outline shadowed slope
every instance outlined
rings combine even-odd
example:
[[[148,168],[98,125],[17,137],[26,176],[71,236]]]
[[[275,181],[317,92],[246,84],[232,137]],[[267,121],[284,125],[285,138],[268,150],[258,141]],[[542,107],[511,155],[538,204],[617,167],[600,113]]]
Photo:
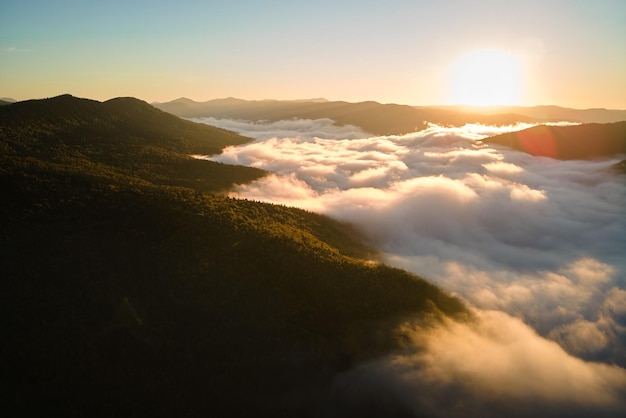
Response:
[[[484,142],[503,145],[537,156],[542,156],[565,160],[570,159],[587,159],[605,157],[609,157],[626,153],[626,121],[609,124],[588,124],[573,126],[549,126],[541,125],[524,130],[500,135],[485,139]]]
[[[119,135],[121,139],[135,136],[135,140],[148,139],[151,145],[156,145],[182,152],[194,152],[210,154],[219,153],[225,146],[242,144],[250,140],[225,130],[193,123],[163,112],[144,102],[134,98],[117,98],[102,103],[87,99],[81,99],[68,95],[62,95],[51,99],[33,100],[15,103],[2,108],[0,119],[3,129],[19,136],[15,140],[25,140],[30,134],[25,129],[34,129],[38,136],[50,137],[58,132],[62,132],[65,140],[81,141],[98,139],[113,140],[112,136]]]
[[[229,166],[191,158],[189,154],[218,154],[225,146],[242,144],[251,140],[225,130],[187,121],[159,110],[139,100],[132,98],[120,98],[101,103],[96,101],[64,95],[50,99],[21,102],[0,107],[0,135],[2,156],[7,159],[7,164],[12,164],[21,159],[39,160],[54,164],[57,170],[66,170],[78,165],[83,165],[82,170],[92,170],[97,177],[97,171],[108,171],[118,176],[127,177],[125,181],[146,181],[150,183],[169,185],[182,185],[204,192],[225,190],[234,183],[244,183],[263,176],[265,172],[253,168]]]

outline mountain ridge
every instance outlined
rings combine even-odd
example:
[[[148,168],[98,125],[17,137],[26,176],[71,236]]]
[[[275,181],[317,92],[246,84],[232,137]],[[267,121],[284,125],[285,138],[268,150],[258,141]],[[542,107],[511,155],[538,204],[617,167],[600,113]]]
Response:
[[[522,122],[536,122],[536,119],[518,115],[485,115],[474,113],[466,113],[443,109],[430,108],[418,109],[412,106],[389,103],[383,104],[373,101],[353,103],[342,101],[313,102],[309,101],[250,101],[232,98],[210,100],[205,102],[179,102],[153,103],[154,107],[185,118],[203,117],[229,118],[256,121],[273,121],[296,118],[311,119],[330,118],[340,125],[355,125],[374,135],[398,135],[412,132],[426,128],[427,122],[448,125],[460,126],[469,123],[477,123],[501,125]]]
[[[104,103],[66,96],[0,108],[0,183],[7,197],[0,206],[0,269],[5,277],[0,283],[0,302],[3,307],[2,375],[11,383],[4,408],[32,416],[50,412],[66,416],[250,416],[250,410],[261,416],[315,416],[332,404],[332,381],[337,374],[401,347],[403,339],[396,327],[409,317],[433,324],[448,318],[467,319],[472,316],[462,302],[415,275],[369,260],[376,257],[352,227],[303,210],[225,197],[223,189],[258,178],[263,172],[190,159],[187,154],[198,147],[211,149],[249,139],[167,115],[136,99],[115,99]]]
[[[565,160],[574,159],[587,159],[613,157],[626,154],[626,121],[604,124],[593,123],[571,126],[560,126],[540,125],[516,132],[511,132],[487,138],[483,142],[508,146],[517,150],[526,152],[534,156],[548,157]]]
[[[267,174],[259,169],[232,166],[193,159],[190,154],[216,154],[227,145],[240,145],[251,140],[222,129],[193,123],[161,111],[140,100],[132,98],[120,98],[102,102],[63,95],[54,98],[20,102],[0,107],[0,135],[5,147],[4,156],[18,160],[28,158],[53,162],[61,169],[74,161],[95,164],[92,170],[112,170],[129,181],[139,180],[165,185],[178,182],[201,192],[214,192],[232,187],[232,182],[247,182]]]
[[[252,101],[230,97],[200,102],[187,99],[183,103],[179,99],[169,102],[153,103],[153,105],[168,112],[185,118],[202,117],[230,118],[257,121],[274,121],[282,119],[302,118],[307,119],[330,118],[340,125],[348,124],[357,126],[374,135],[396,135],[408,133],[427,128],[426,122],[445,125],[460,126],[469,123],[477,123],[495,125],[510,125],[518,123],[538,123],[568,121],[578,123],[606,123],[626,120],[626,110],[596,109],[579,110],[553,106],[538,106],[532,107],[510,106],[479,107],[463,106],[412,106],[389,103],[385,104],[373,101],[352,103],[343,101],[298,101],[278,100]]]
[[[612,123],[626,120],[626,110],[620,109],[597,108],[577,109],[553,105],[539,105],[537,106],[437,106],[437,108],[448,109],[454,109],[462,111],[479,111],[486,114],[503,113],[512,113],[537,118],[544,119],[545,121],[562,122],[562,121],[580,123]]]

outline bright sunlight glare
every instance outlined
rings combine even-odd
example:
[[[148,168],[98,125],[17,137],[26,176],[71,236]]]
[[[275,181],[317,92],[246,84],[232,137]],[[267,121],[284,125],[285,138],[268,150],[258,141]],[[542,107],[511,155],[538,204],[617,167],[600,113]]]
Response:
[[[498,50],[478,50],[466,54],[457,61],[452,68],[451,79],[451,102],[455,104],[478,105],[511,105],[518,104],[521,78],[520,64],[514,56],[506,52]]]

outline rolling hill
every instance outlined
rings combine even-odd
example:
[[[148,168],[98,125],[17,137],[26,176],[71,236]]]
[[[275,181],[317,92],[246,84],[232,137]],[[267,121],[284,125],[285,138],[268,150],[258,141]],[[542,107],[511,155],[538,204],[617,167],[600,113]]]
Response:
[[[242,143],[248,140],[225,131],[184,121],[133,98],[116,99],[103,103],[68,96],[25,102],[0,107],[0,183],[5,197],[0,208],[2,252],[0,256],[3,342],[1,372],[6,382],[4,409],[24,415],[101,416],[314,416],[330,397],[328,388],[335,374],[391,351],[401,343],[395,326],[409,317],[433,322],[445,316],[467,318],[469,313],[462,303],[417,276],[367,260],[375,256],[351,227],[319,215],[292,208],[224,197],[221,192],[235,183],[249,181],[265,174],[261,171],[194,160],[187,154],[217,152],[226,145]]]
[[[535,156],[542,156],[565,160],[572,159],[588,159],[617,156],[626,154],[626,121],[607,124],[585,124],[573,126],[551,126],[541,125],[520,131],[503,134],[485,139],[484,142],[508,146],[517,150],[523,151]]]
[[[83,173],[93,172],[94,177],[98,177],[100,172],[107,171],[112,176],[125,177],[127,182],[146,182],[164,185],[176,185],[188,187],[201,192],[227,190],[233,183],[244,183],[266,175],[262,171],[245,167],[236,167],[192,159],[191,154],[217,154],[226,146],[247,143],[249,139],[218,128],[196,124],[165,113],[135,98],[118,98],[103,103],[65,95],[49,99],[20,102],[0,108],[0,136],[3,156],[9,165],[18,165],[26,160],[44,162],[59,171],[69,170],[80,165]]]
[[[543,121],[554,121],[552,122],[564,121],[580,123],[612,123],[626,120],[626,110],[596,108],[588,109],[576,109],[545,105],[543,106],[532,106],[528,107],[520,106],[483,106],[479,107],[473,106],[442,106],[437,108],[457,111],[490,114],[516,114]]]

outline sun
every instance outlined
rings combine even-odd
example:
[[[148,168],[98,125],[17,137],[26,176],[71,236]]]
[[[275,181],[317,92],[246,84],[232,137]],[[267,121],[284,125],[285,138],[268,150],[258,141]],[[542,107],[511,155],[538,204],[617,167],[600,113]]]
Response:
[[[457,61],[452,68],[451,77],[451,102],[455,104],[478,105],[482,106],[495,105],[513,105],[518,103],[521,84],[521,71],[519,61],[512,55],[502,50],[478,50],[466,54]]]

